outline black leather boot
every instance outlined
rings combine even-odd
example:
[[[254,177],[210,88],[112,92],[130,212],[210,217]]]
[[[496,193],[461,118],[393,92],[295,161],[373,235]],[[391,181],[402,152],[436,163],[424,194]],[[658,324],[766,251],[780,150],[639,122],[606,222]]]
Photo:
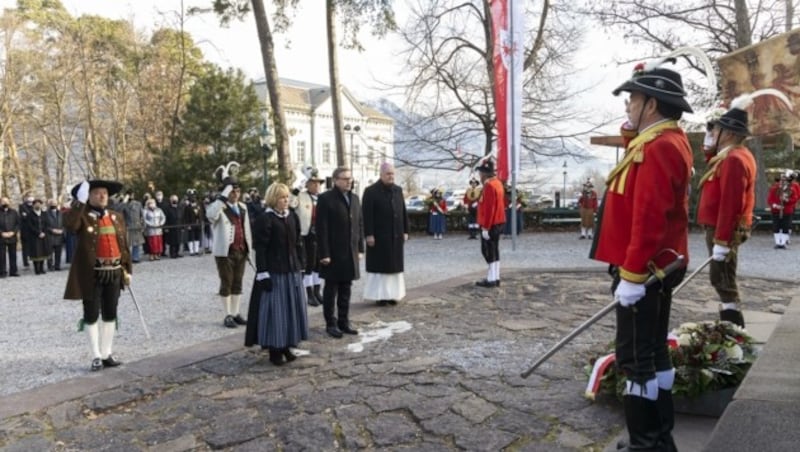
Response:
[[[657,402],[645,398],[633,396],[623,396],[623,403],[627,428],[629,435],[629,441],[627,446],[617,449],[621,451],[658,451],[665,450],[661,441],[662,430],[661,427],[661,419],[658,407]]]
[[[677,447],[671,433],[674,427],[674,406],[671,390],[659,389],[659,393],[657,401],[656,401],[661,421],[661,434],[660,439],[662,450],[670,452],[677,452]]]
[[[720,321],[729,321],[737,325],[742,328],[745,328],[745,325],[742,313],[740,311],[732,309],[727,309],[720,311]]]
[[[307,298],[307,302],[309,306],[311,306],[315,307],[320,305],[320,302],[317,300],[315,295],[311,286],[307,286],[306,288]]]
[[[290,362],[294,361],[298,357],[292,353],[289,348],[283,348],[281,352],[287,363]]]

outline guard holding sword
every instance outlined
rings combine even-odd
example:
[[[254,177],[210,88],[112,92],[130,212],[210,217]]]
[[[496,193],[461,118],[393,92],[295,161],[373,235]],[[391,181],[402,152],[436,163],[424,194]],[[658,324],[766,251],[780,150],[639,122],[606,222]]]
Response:
[[[675,421],[671,393],[674,375],[666,344],[673,288],[683,279],[688,258],[688,193],[693,159],[691,147],[684,132],[677,124],[683,112],[693,112],[686,100],[680,74],[657,64],[640,64],[635,67],[632,78],[613,91],[616,96],[623,91],[630,93],[625,105],[628,120],[621,127],[626,146],[625,156],[608,176],[607,189],[599,215],[598,227],[590,258],[608,263],[613,279],[611,289],[616,303],[616,363],[627,376],[623,402],[630,442],[625,450],[675,451],[671,432]],[[664,270],[676,259],[676,255],[684,257],[684,266],[667,274]],[[644,284],[653,274],[658,278],[656,284]]]
[[[122,288],[130,284],[131,263],[124,217],[121,213],[107,209],[109,197],[121,191],[123,185],[117,181],[94,180],[81,182],[72,189],[73,202],[70,211],[64,214],[64,226],[76,235],[77,243],[67,282],[64,299],[83,300],[83,316],[79,328],[88,332],[93,357],[91,365],[92,372],[122,364],[111,352],[116,328],[118,302]]]

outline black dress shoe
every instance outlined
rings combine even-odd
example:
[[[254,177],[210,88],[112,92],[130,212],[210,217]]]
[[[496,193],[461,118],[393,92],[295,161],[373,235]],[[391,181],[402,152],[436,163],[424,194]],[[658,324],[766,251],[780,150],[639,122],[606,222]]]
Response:
[[[247,323],[246,319],[245,319],[239,314],[237,314],[237,315],[233,317],[234,322],[239,325],[246,325]]]
[[[92,361],[91,367],[91,371],[98,371],[103,369],[103,363],[101,359],[99,358],[94,358]]]
[[[357,335],[358,331],[350,327],[349,323],[348,325],[339,325],[339,330],[343,333],[353,335]]]
[[[269,360],[273,365],[277,366],[281,366],[284,364],[283,357],[283,356],[280,349],[276,349],[270,348],[269,351]]]
[[[12,273],[8,276],[13,277],[18,277],[20,276],[19,273]]]
[[[118,360],[115,356],[111,355],[109,355],[109,357],[105,359],[101,360],[104,367],[116,367],[122,364],[122,362]]]
[[[233,316],[229,315],[227,315],[224,319],[224,326],[228,328],[237,328],[237,326],[236,321],[235,321]]]
[[[393,306],[397,305],[397,300],[391,299],[387,300],[385,300],[389,305]]]
[[[387,300],[377,300],[376,302],[377,306],[381,306],[382,307],[387,305]]]
[[[316,299],[316,297],[312,295],[307,297],[307,304],[310,306],[315,307],[320,306],[320,302]]]
[[[474,284],[479,287],[491,288],[494,287],[499,287],[499,281],[488,281],[487,279],[483,279],[483,280],[478,281]]]
[[[326,328],[326,333],[332,337],[337,338],[342,338],[343,334],[337,327],[333,326],[329,326],[327,327]]]

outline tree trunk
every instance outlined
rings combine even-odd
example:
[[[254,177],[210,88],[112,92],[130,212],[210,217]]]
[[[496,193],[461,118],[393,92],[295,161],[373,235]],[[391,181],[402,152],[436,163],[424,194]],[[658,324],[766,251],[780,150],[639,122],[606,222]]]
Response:
[[[736,36],[737,48],[742,48],[752,44],[752,32],[747,4],[746,0],[734,0],[736,23]]]
[[[280,85],[274,52],[274,43],[264,7],[263,0],[251,0],[256,23],[265,74],[267,88],[273,113],[272,118],[276,144],[276,151],[278,163],[279,180],[288,182],[291,171],[289,156],[289,137],[287,132],[285,115],[281,104]]]
[[[43,199],[43,202],[46,207],[48,198],[56,199],[56,195],[49,170],[48,150],[48,141],[45,134],[43,135],[41,140],[40,157],[40,162],[42,174],[43,188],[44,194],[47,199]]]
[[[794,9],[793,0],[785,0],[785,20],[786,24],[785,27],[785,31],[788,32],[792,30],[793,25]]]
[[[326,0],[327,41],[328,49],[330,87],[334,132],[336,147],[336,154],[337,166],[348,166],[349,159],[346,158],[344,143],[342,114],[341,105],[341,88],[339,83],[337,53],[336,21],[335,0]]]

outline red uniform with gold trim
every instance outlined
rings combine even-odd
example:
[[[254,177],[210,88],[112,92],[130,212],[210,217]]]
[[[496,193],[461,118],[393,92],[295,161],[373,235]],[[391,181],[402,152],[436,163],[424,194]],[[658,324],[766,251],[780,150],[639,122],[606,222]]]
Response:
[[[783,214],[789,216],[793,215],[797,203],[800,198],[800,185],[796,182],[791,182],[789,186],[790,187],[788,199],[784,201],[782,198],[782,182],[776,182],[770,187],[767,199],[767,203],[773,214],[780,214],[780,208],[772,207],[776,205],[783,205]]]
[[[677,122],[671,120],[658,123],[633,138],[623,133],[626,143],[626,155],[609,176],[595,243],[590,257],[619,267],[621,277],[634,283],[644,283],[650,274],[648,263],[654,259],[657,267],[662,268],[674,260],[674,256],[664,254],[656,257],[663,249],[672,249],[685,256],[688,264],[688,191],[693,160],[692,152],[685,133],[678,127]]]
[[[482,229],[491,229],[492,226],[506,223],[504,196],[504,189],[503,185],[496,177],[492,177],[484,182],[483,188],[478,203],[477,222]]]
[[[697,220],[698,224],[715,228],[714,243],[724,246],[730,247],[733,241],[735,233],[738,228],[744,228],[749,229],[752,223],[752,213],[755,203],[756,162],[750,152],[745,146],[737,146],[732,148],[724,149],[709,161],[710,168],[701,179],[700,184],[701,191],[698,206]]]

